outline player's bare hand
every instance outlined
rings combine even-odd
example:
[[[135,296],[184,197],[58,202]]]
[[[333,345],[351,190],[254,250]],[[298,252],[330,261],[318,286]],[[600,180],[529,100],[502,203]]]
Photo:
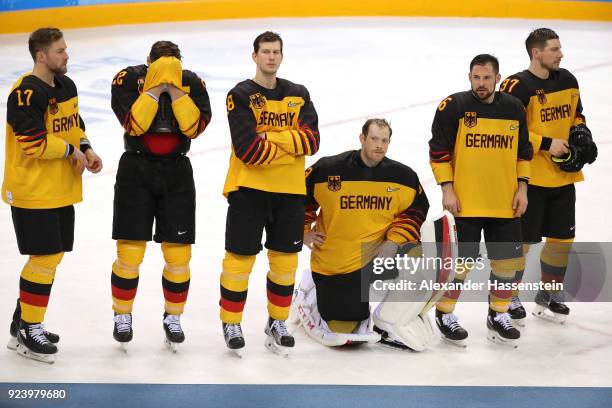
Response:
[[[453,184],[451,183],[447,183],[442,186],[443,200],[442,204],[444,209],[450,212],[456,217],[461,210],[459,200],[454,191]]]
[[[395,242],[388,240],[387,240],[382,243],[378,249],[377,253],[376,258],[384,258],[382,259],[390,258],[394,258],[397,253],[399,246]]]
[[[568,153],[569,151],[569,146],[567,142],[563,140],[553,138],[550,146],[548,150],[552,156],[560,157]]]
[[[167,91],[173,101],[187,94],[185,92],[171,84],[167,84]]]
[[[81,174],[83,173],[87,165],[87,159],[84,153],[82,152],[77,148],[75,148],[73,152],[69,157],[69,159],[71,163],[78,173]]]
[[[513,198],[512,208],[514,211],[514,217],[518,217],[522,216],[525,212],[527,208],[528,203],[527,192],[527,184],[523,182],[519,182],[519,187]]]
[[[103,166],[102,159],[92,150],[94,149],[87,149],[85,155],[87,160],[87,164],[86,166],[87,170],[91,172],[92,173],[98,173],[102,170]]]
[[[159,100],[160,95],[165,92],[168,92],[168,84],[162,84],[148,90],[147,92],[152,94],[158,98]]]
[[[304,245],[305,245],[312,250],[313,249],[313,245],[317,247],[318,247],[322,246],[325,241],[326,235],[321,232],[319,232],[312,230],[304,234]]]

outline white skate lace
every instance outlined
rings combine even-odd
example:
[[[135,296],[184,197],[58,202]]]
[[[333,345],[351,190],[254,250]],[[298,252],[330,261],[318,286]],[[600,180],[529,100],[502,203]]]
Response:
[[[132,319],[130,314],[119,314],[114,317],[114,321],[116,324],[117,331],[121,333],[124,332],[129,332],[131,329],[131,323]]]
[[[271,332],[276,332],[280,337],[289,336],[289,333],[286,326],[284,321],[280,320],[274,320],[270,328]]]
[[[224,328],[225,333],[227,338],[231,339],[234,338],[239,337],[243,337],[241,329],[241,326],[238,324],[226,324]]]
[[[514,310],[520,307],[522,307],[522,304],[519,298],[520,297],[514,296],[511,299],[511,301],[509,307],[510,310]]]
[[[39,344],[44,345],[50,343],[44,333],[45,333],[44,328],[42,324],[33,324],[35,325],[31,325],[28,327],[29,333],[29,337],[30,337]]]
[[[180,317],[181,316],[177,315],[168,314],[164,319],[164,323],[168,328],[169,331],[173,333],[182,333],[182,329],[180,323]]]
[[[514,327],[511,322],[509,313],[499,313],[498,311],[497,316],[493,317],[495,321],[502,325],[502,327],[506,330],[508,330],[514,328]]]
[[[442,315],[442,319],[443,325],[449,327],[452,332],[456,331],[461,328],[460,324],[459,324],[455,315],[451,313],[447,313],[449,314],[444,314]]]

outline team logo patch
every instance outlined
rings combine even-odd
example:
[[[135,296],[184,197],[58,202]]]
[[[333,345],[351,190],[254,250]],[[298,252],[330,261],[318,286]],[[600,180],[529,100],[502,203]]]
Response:
[[[261,109],[265,106],[266,100],[266,98],[262,95],[259,92],[249,96],[252,106],[256,109]]]
[[[466,127],[471,128],[476,126],[477,124],[477,113],[475,112],[465,112],[464,123]]]
[[[538,98],[539,103],[543,105],[547,104],[547,100],[545,92],[543,89],[539,89],[535,91]]]
[[[137,83],[138,88],[138,92],[141,93],[143,92],[145,79],[144,77],[142,78],[138,78]]]
[[[49,110],[50,114],[55,115],[59,110],[58,104],[57,103],[56,98],[50,98],[48,104],[49,102]]]
[[[333,192],[339,191],[341,188],[341,177],[339,176],[328,176],[328,189]]]

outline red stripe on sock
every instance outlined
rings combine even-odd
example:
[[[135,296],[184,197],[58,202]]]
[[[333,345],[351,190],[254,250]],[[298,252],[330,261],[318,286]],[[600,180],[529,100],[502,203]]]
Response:
[[[220,303],[221,308],[229,312],[236,313],[242,313],[244,309],[245,303],[247,301],[236,302],[221,298]]]
[[[288,307],[291,305],[292,295],[288,296],[281,296],[274,293],[269,290],[267,290],[267,297],[270,302],[271,303],[276,306],[281,307]]]
[[[33,294],[20,290],[20,301],[28,305],[40,307],[47,307],[49,299],[49,296],[45,295],[37,295]]]
[[[114,286],[112,286],[112,296],[120,300],[126,301],[130,301],[134,299],[136,295],[137,290],[136,288],[128,290],[119,288]]]
[[[172,303],[181,303],[186,302],[188,291],[185,291],[177,293],[169,291],[165,288],[163,291],[164,294],[164,298],[168,301]]]

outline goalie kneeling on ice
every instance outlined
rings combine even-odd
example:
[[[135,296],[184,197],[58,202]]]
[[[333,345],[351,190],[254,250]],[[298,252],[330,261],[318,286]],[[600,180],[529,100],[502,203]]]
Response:
[[[377,343],[381,336],[372,329],[373,324],[400,340],[412,350],[423,351],[434,338],[434,331],[432,323],[427,313],[443,295],[444,291],[418,290],[423,279],[444,284],[454,279],[454,270],[443,265],[454,265],[457,255],[456,240],[456,230],[453,216],[447,211],[434,220],[425,221],[421,228],[423,260],[441,258],[442,262],[420,262],[417,269],[397,267],[397,275],[393,280],[385,282],[390,289],[390,282],[402,290],[371,291],[371,299],[378,296],[382,301],[368,319],[362,321],[353,333],[338,333],[331,331],[326,322],[321,317],[317,309],[316,290],[310,270],[304,270],[300,283],[295,292],[292,308],[292,318],[295,322],[300,321],[308,335],[325,346],[338,346],[363,343]],[[443,262],[448,259],[452,262]]]

